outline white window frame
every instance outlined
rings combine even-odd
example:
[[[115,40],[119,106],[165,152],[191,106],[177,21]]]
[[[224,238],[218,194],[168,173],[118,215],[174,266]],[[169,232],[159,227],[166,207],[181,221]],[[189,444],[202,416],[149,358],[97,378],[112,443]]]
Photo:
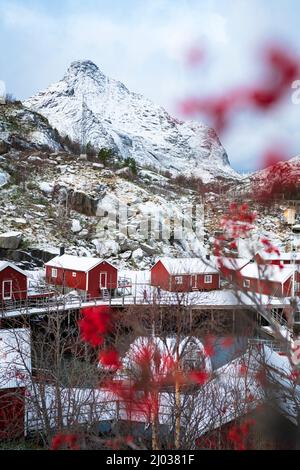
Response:
[[[12,280],[3,280],[2,285],[2,296],[3,300],[11,300],[12,298],[12,293],[13,289],[12,288],[12,282],[13,284]],[[10,294],[9,296],[5,296],[5,283],[9,283],[10,284],[10,288],[9,290]]]
[[[178,285],[182,285],[183,283],[183,276],[175,276],[175,284]]]
[[[250,286],[250,280],[248,279],[244,279],[243,283],[243,287],[245,288],[249,288]]]
[[[76,278],[77,276],[77,274],[74,270],[72,273],[72,277]]]
[[[206,275],[204,275],[204,283],[207,284],[211,284],[212,282],[212,275],[210,274]]]
[[[57,268],[51,268],[51,278],[57,278]]]

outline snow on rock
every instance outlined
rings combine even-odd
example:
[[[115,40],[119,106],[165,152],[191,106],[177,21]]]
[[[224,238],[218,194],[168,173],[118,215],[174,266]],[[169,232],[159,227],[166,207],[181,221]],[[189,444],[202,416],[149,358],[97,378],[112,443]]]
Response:
[[[71,229],[73,233],[77,233],[81,231],[82,229],[81,225],[79,220],[75,219],[74,220],[73,218],[72,223]]]
[[[108,256],[117,255],[119,251],[119,244],[114,240],[100,240],[96,239],[91,242],[95,245],[95,246],[99,256]]]
[[[0,140],[7,148],[7,152],[11,146],[20,149],[43,148],[46,146],[56,151],[64,150],[62,146],[59,142],[58,135],[56,131],[52,129],[49,123],[44,117],[33,111],[24,107],[21,103],[15,103],[0,107],[0,119],[1,123],[0,134]]]
[[[9,180],[9,175],[5,172],[1,170],[0,171],[0,188],[5,185],[6,185]]]
[[[23,226],[27,224],[27,220],[24,218],[16,218],[14,221],[15,225],[19,226]]]
[[[172,117],[162,108],[143,96],[129,91],[123,84],[104,75],[93,62],[86,60],[72,63],[62,80],[24,102],[28,108],[37,111],[48,119],[52,126],[64,135],[68,135],[76,141],[81,141],[83,135],[86,142],[90,142],[98,148],[107,147],[115,150],[124,158],[133,156],[140,166],[149,165],[176,173],[183,173],[198,176],[207,182],[218,176],[233,178],[240,177],[230,166],[227,155],[214,130],[197,122],[182,122]]]
[[[132,254],[132,257],[135,262],[141,261],[144,257],[144,253],[142,249],[141,248],[137,248],[139,249],[134,250]]]
[[[53,191],[54,185],[53,183],[43,182],[39,182],[38,185],[41,191],[47,194],[51,194]]]

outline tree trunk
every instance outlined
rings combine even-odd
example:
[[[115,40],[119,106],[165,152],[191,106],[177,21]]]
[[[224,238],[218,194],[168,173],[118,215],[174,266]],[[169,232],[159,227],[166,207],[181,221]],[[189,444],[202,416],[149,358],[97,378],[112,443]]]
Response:
[[[176,368],[175,391],[175,447],[176,449],[180,449],[180,442],[181,420],[181,408],[180,387],[179,377],[180,375],[180,363],[179,344],[180,338],[179,340],[179,335],[177,335],[176,342]]]
[[[152,435],[152,450],[159,450],[159,438],[158,433],[159,421],[158,412],[159,414],[158,398],[158,394],[157,392],[153,392],[151,398],[151,415]]]

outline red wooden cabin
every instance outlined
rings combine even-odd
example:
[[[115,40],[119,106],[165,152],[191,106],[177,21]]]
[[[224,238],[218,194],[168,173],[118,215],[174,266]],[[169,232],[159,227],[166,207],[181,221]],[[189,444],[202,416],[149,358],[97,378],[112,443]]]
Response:
[[[26,387],[31,371],[31,337],[29,328],[17,328],[15,329],[0,329],[0,440],[5,439],[13,439],[25,436],[25,397]]]
[[[27,298],[27,277],[26,273],[16,266],[9,262],[4,261],[0,261],[0,302],[4,303],[8,301],[15,300],[22,300]]]
[[[118,270],[109,262],[99,258],[87,257],[81,257],[64,254],[54,258],[45,264],[46,270],[46,280],[49,284],[62,287],[67,290],[77,290],[82,292],[90,298],[97,298],[102,297],[106,291],[113,293],[117,286]]]
[[[184,292],[202,290],[212,290],[219,289],[220,285],[220,278],[218,270],[215,267],[211,266],[211,261],[208,260],[207,263],[200,259],[196,258],[162,258],[151,268],[151,285],[172,292]]]
[[[238,283],[241,289],[276,297],[287,296],[287,297],[292,295],[293,274],[293,267],[289,266],[281,267],[277,265],[261,265],[254,263],[250,263],[243,268],[240,272],[241,275],[238,280]]]
[[[9,440],[24,437],[25,433],[24,423],[25,424],[25,387],[15,387],[15,388],[4,389],[0,388],[0,440]]]

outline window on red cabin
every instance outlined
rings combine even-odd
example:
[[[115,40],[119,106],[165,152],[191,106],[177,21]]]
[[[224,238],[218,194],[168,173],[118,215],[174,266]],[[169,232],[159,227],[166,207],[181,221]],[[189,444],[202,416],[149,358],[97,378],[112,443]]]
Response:
[[[183,282],[183,277],[181,276],[175,276],[175,283],[178,284],[182,284]]]
[[[204,278],[204,283],[208,284],[212,283],[212,275],[205,275]]]
[[[72,277],[76,277],[77,273],[76,272],[72,272]]]
[[[52,279],[53,278],[57,278],[57,269],[53,268],[52,267],[51,274]]]
[[[245,279],[243,282],[243,287],[248,288],[250,287],[250,280],[249,279]]]

